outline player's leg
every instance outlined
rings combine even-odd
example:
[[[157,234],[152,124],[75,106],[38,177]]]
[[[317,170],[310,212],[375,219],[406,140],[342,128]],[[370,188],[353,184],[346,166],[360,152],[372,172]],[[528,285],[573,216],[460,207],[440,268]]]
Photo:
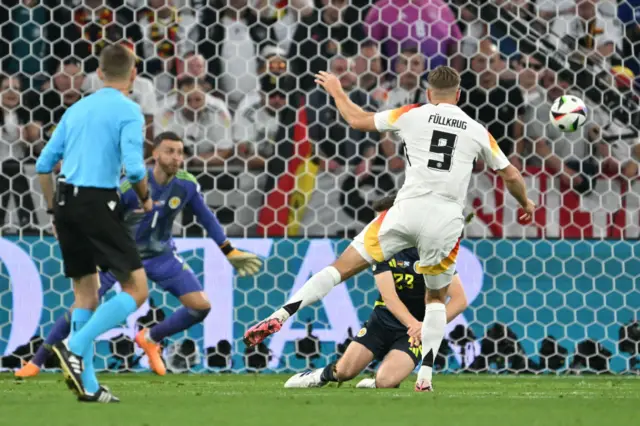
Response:
[[[348,381],[360,374],[374,359],[374,355],[372,351],[362,344],[354,341],[350,343],[345,353],[336,363],[332,363],[323,368],[319,368],[312,371],[308,371],[294,375],[285,384],[284,388],[299,388],[320,387],[332,382],[343,382]]]
[[[431,215],[425,220],[413,224],[417,241],[416,245],[420,254],[420,260],[416,268],[417,272],[422,273],[425,279],[427,296],[426,300],[425,315],[422,325],[422,351],[423,357],[416,384],[416,391],[432,391],[432,376],[434,360],[444,337],[447,320],[445,304],[448,288],[452,280],[460,244],[460,238],[464,225],[464,219],[460,214],[460,208],[452,203],[438,203],[436,198],[425,203],[425,200],[415,200],[415,210],[428,208]]]
[[[63,259],[64,270],[65,276],[72,278],[75,298],[74,304],[75,308],[70,317],[70,325],[71,333],[77,333],[84,328],[91,317],[98,304],[98,276],[91,246],[86,234],[76,229],[74,220],[75,206],[66,205],[64,213],[61,209],[56,211],[56,225],[59,243]],[[97,381],[94,374],[88,375],[84,373],[83,363],[89,365],[92,361],[92,357],[84,359],[88,354],[88,347],[73,354],[64,343],[60,342],[51,346],[52,351],[58,358],[68,387],[78,395],[82,395],[90,388],[89,392],[94,391],[97,386]],[[93,371],[90,366],[88,374]]]
[[[268,318],[251,327],[245,334],[244,338],[245,344],[250,346],[257,345],[270,335],[280,330],[282,323],[299,310],[324,298],[334,287],[369,267],[372,263],[382,261],[387,257],[411,245],[404,236],[400,210],[394,205],[390,210],[383,212],[366,227],[352,242],[336,261],[313,276],[290,298],[284,306],[275,312]]]
[[[416,354],[411,353],[407,350],[395,349],[391,350],[384,359],[378,370],[372,386],[366,387],[384,388],[395,388],[414,371],[420,360],[420,357],[415,355],[420,353],[420,349],[416,347],[408,350],[414,350]],[[409,348],[410,345],[408,341],[405,345]],[[359,387],[365,387],[359,384]]]
[[[446,273],[442,273],[438,275],[424,276],[427,283],[427,299],[422,329],[422,349],[423,357],[416,384],[416,391],[433,391],[432,379],[434,359],[436,357],[444,337],[447,322],[445,305],[449,283],[451,282],[453,271],[450,270]]]
[[[211,305],[197,278],[189,268],[178,258],[172,255],[152,259],[145,263],[145,267],[149,272],[150,279],[156,282],[159,286],[179,299],[183,306],[159,323],[149,329],[143,329],[136,336],[136,342],[145,352],[149,358],[151,369],[158,375],[166,375],[166,368],[162,359],[160,343],[166,338],[180,332],[188,329],[192,326],[203,321],[211,311]]]
[[[331,382],[342,382],[350,380],[360,374],[374,358],[380,360],[388,351],[394,340],[394,336],[380,319],[375,309],[365,324],[359,331],[347,348],[343,356],[336,362],[310,372],[304,372],[293,376],[285,383],[285,387],[319,387]]]
[[[69,336],[71,329],[71,319],[73,308],[58,317],[45,339],[44,343],[39,347],[33,359],[15,373],[16,377],[21,378],[33,377],[39,373],[41,368],[51,355],[53,345],[61,342]],[[100,287],[98,295],[98,301],[112,288],[116,281],[112,273],[100,273]]]
[[[123,291],[99,306],[83,327],[78,332],[73,332],[68,344],[69,352],[78,356],[93,348],[93,342],[97,337],[121,323],[143,303],[148,296],[148,285],[146,276],[134,241],[121,219],[118,194],[114,193],[97,192],[87,192],[86,203],[78,206],[82,214],[74,224],[79,232],[87,236],[94,264],[113,273],[121,285]],[[99,388],[93,395],[88,391],[90,402],[99,396],[98,392],[103,393],[103,388]],[[75,308],[73,315],[79,311]],[[115,205],[114,210],[108,207]],[[98,285],[97,274],[95,280]]]
[[[88,393],[95,393],[99,388],[93,367],[93,346],[87,346],[75,352],[70,350],[64,343],[60,342],[52,345],[52,351],[58,358],[69,388],[79,396]],[[98,304],[98,275],[96,271],[96,273],[73,278],[75,299],[74,308],[71,314],[70,328],[72,337],[84,329],[91,318]]]
[[[248,346],[257,345],[270,335],[280,330],[282,323],[299,310],[322,299],[337,285],[367,268],[371,264],[351,244],[340,256],[337,260],[314,275],[289,299],[285,305],[266,319],[253,326],[245,333],[244,340]]]

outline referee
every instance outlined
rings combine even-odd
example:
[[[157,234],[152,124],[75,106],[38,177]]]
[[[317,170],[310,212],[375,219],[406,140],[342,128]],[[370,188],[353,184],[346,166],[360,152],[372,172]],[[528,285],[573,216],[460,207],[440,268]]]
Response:
[[[62,253],[65,275],[73,280],[75,300],[71,321],[71,337],[66,345],[62,342],[51,347],[58,358],[68,386],[78,397],[78,401],[107,403],[120,401],[106,388],[98,384],[93,364],[93,343],[95,338],[122,322],[146,300],[148,295],[147,278],[133,239],[123,222],[123,211],[117,191],[123,166],[140,200],[141,207],[146,213],[154,209],[148,188],[143,156],[144,120],[140,107],[127,97],[136,75],[134,54],[122,45],[112,45],[102,50],[98,74],[104,83],[104,88],[76,103],[66,111],[35,165],[49,212],[54,217],[54,226]],[[98,308],[98,268],[112,270],[124,290]],[[59,160],[63,161],[54,199],[52,171]]]

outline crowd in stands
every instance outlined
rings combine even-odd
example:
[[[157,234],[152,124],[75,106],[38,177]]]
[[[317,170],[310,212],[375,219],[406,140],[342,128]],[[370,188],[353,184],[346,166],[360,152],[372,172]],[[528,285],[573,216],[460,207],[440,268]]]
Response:
[[[397,186],[405,165],[401,141],[393,134],[369,134],[349,129],[326,94],[315,86],[313,73],[327,69],[339,75],[343,86],[354,102],[373,111],[426,101],[425,78],[429,70],[444,63],[455,67],[462,75],[461,106],[467,114],[485,124],[514,165],[556,176],[560,190],[589,195],[597,178],[631,182],[637,179],[640,146],[636,129],[584,92],[589,88],[578,72],[564,74],[539,55],[523,52],[520,39],[487,17],[487,8],[497,8],[549,38],[573,60],[598,64],[607,71],[610,90],[633,98],[640,70],[640,0],[282,0],[4,0],[0,6],[1,101],[0,106],[0,232],[39,227],[35,211],[41,200],[30,190],[35,180],[25,170],[32,164],[65,111],[78,100],[102,87],[96,72],[100,50],[108,43],[126,43],[137,55],[138,74],[130,95],[140,105],[147,122],[147,142],[161,131],[174,131],[183,137],[188,155],[185,167],[197,176],[209,202],[236,234],[251,235],[257,212],[294,155],[294,128],[300,124],[300,110],[305,110],[306,139],[314,145],[312,158],[319,171],[316,187],[334,189],[350,179],[356,185],[365,181],[382,192]],[[552,100],[563,94],[572,94],[586,100],[591,114],[583,132],[560,133],[548,122]],[[345,222],[336,216],[321,219],[319,212],[316,221]],[[12,205],[16,213],[12,225],[6,213]],[[485,166],[478,160],[474,171],[481,173]],[[318,205],[331,203],[328,192]],[[390,188],[379,182],[391,176]]]

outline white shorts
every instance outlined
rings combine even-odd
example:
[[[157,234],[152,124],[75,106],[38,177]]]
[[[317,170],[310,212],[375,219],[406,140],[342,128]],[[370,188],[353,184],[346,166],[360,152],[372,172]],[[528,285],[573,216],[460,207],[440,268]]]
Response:
[[[424,275],[427,287],[433,291],[449,285],[454,274],[460,239],[464,224],[461,208],[457,204],[443,200],[436,196],[421,196],[423,197],[399,200],[388,210],[383,212],[367,225],[361,233],[355,237],[351,245],[371,264],[384,261],[406,248],[417,247],[421,259],[415,269]]]

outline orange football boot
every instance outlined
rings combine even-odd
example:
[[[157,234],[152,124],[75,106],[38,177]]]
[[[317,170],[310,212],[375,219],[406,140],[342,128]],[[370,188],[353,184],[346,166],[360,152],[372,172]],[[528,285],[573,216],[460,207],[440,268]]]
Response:
[[[149,359],[150,368],[158,375],[163,377],[166,373],[166,368],[161,356],[162,349],[160,344],[152,342],[146,339],[146,334],[148,329],[143,329],[136,335],[135,340],[136,344],[145,352]]]
[[[25,364],[24,364],[22,368],[21,368],[15,372],[15,377],[18,378],[27,378],[34,377],[39,374],[40,370],[40,367],[36,366],[33,362],[29,362]]]

